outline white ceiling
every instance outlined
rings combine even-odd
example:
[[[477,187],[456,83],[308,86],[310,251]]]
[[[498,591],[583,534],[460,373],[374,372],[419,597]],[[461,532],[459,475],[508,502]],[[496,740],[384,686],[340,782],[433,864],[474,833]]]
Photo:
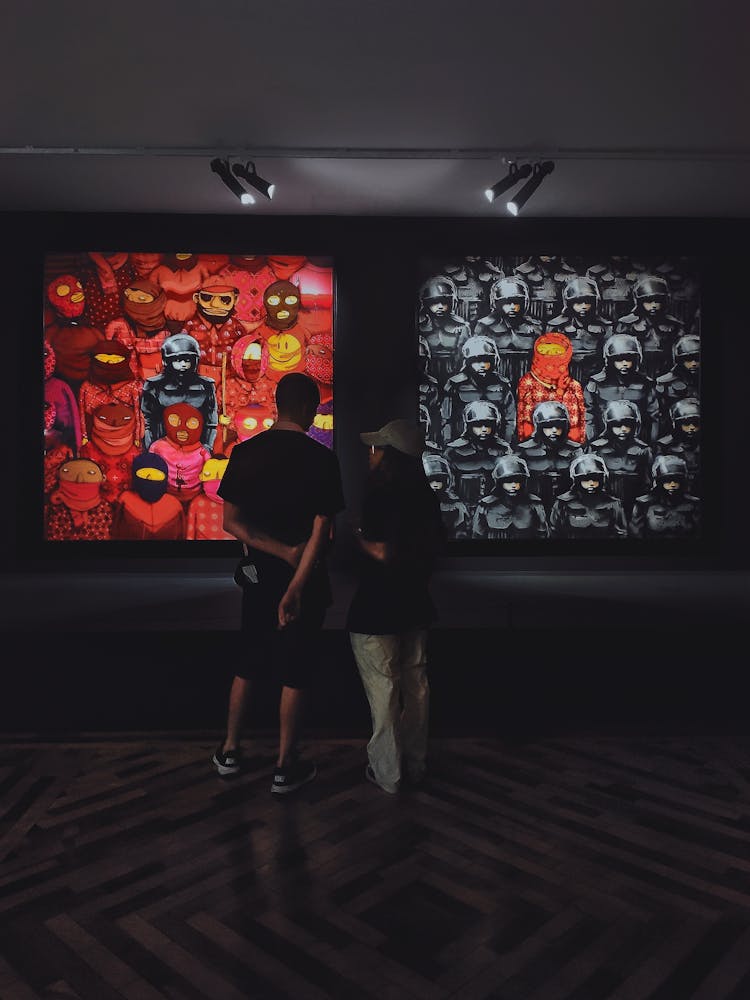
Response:
[[[628,4],[575,0],[510,3],[505,0],[286,0],[280,3],[245,0],[133,0],[113,4],[74,0],[57,6],[5,0],[0,72],[0,210],[316,215],[385,215],[506,217],[501,200],[490,206],[481,193],[507,171],[502,157],[552,158],[557,166],[524,208],[527,217],[685,216],[746,218],[750,213],[750,5],[727,0],[633,0]],[[278,184],[276,198],[245,209],[208,167],[215,155],[255,160],[259,173]]]

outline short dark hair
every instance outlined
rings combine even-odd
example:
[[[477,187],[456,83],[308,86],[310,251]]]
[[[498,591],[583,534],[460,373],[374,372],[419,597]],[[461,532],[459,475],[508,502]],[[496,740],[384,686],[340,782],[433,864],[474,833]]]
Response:
[[[320,393],[316,382],[309,376],[301,372],[293,372],[283,376],[277,385],[275,396],[276,407],[278,412],[293,416],[308,412],[317,408],[320,402]]]

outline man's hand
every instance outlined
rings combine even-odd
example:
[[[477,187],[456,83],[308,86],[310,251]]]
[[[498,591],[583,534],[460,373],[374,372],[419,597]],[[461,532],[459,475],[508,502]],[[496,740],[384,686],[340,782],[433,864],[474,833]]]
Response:
[[[301,591],[299,588],[290,586],[282,597],[278,607],[278,628],[282,629],[299,617],[301,606]]]

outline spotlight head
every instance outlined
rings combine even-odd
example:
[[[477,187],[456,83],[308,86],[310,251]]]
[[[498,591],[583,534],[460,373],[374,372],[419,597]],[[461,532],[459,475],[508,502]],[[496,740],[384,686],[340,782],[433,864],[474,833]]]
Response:
[[[489,202],[494,202],[499,196],[517,183],[531,174],[532,170],[531,165],[527,163],[520,167],[513,162],[509,163],[509,171],[507,175],[491,187],[485,190],[485,196]]]
[[[514,198],[506,203],[506,208],[511,215],[517,216],[530,197],[539,186],[546,175],[552,172],[554,165],[554,161],[546,161],[536,163],[533,168],[532,175],[526,183],[519,191]]]
[[[269,199],[272,199],[275,191],[275,184],[267,181],[258,175],[253,163],[248,162],[247,164],[234,164],[233,169],[235,175],[241,178],[252,186],[261,194]]]
[[[212,160],[210,164],[211,170],[218,174],[228,189],[239,199],[242,204],[253,204],[255,200],[239,183],[233,175],[230,168],[228,160],[222,159],[217,157]]]

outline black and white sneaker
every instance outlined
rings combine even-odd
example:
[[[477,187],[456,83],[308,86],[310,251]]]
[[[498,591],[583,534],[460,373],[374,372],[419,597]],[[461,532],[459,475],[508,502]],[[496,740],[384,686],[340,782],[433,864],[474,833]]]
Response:
[[[271,793],[282,795],[291,793],[316,777],[317,773],[316,765],[312,761],[295,760],[286,767],[277,768],[274,775],[271,789]]]
[[[239,748],[224,752],[221,743],[212,757],[212,761],[219,775],[223,777],[235,776],[241,772],[241,752]]]

